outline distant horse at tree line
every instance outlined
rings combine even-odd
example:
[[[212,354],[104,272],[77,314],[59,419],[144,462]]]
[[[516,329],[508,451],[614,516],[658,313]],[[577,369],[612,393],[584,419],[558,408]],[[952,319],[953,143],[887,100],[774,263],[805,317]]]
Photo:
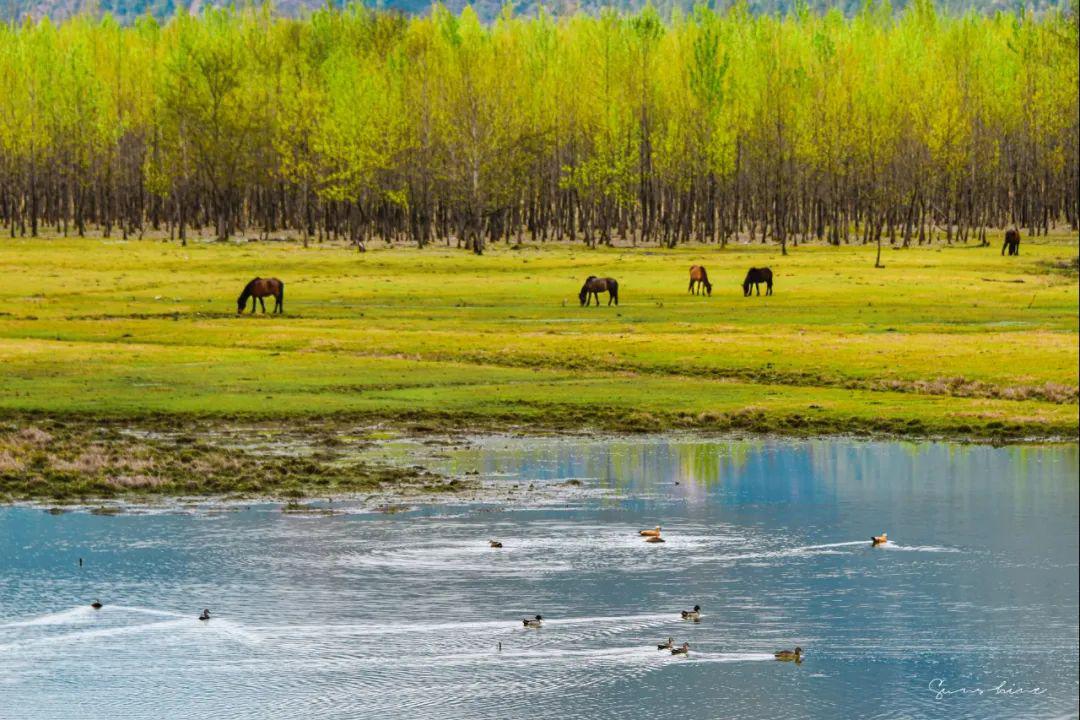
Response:
[[[690,269],[690,276],[689,291],[695,295],[704,285],[704,292],[711,296],[711,292],[712,286],[708,279],[707,273],[704,266],[694,265]]]
[[[750,268],[742,284],[744,296],[751,296],[751,285],[757,290],[757,294],[761,295],[759,284],[764,282],[767,286],[767,290],[766,295],[773,295],[773,274],[770,268]]]
[[[256,277],[245,286],[237,301],[237,314],[242,313],[246,306],[248,298],[251,297],[251,313],[255,313],[256,301],[261,305],[263,314],[267,313],[264,298],[272,295],[275,299],[274,313],[283,313],[283,303],[284,283],[276,278],[262,278]]]
[[[1002,248],[1001,254],[1005,256],[1006,252],[1010,256],[1015,256],[1019,254],[1019,247],[1021,238],[1018,230],[1014,227],[1006,231]]]
[[[599,297],[599,293],[604,292],[609,293],[609,307],[613,302],[618,307],[618,283],[613,277],[601,278],[594,276],[589,276],[582,287],[579,293],[579,298],[581,306],[587,306],[590,304],[592,297],[595,297],[597,306],[600,306]]]

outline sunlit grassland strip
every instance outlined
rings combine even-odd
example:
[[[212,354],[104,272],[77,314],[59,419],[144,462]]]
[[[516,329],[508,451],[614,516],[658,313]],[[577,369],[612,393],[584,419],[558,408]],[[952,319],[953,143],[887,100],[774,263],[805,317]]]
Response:
[[[174,245],[150,241],[121,243],[105,240],[7,240],[0,244],[0,263],[7,279],[0,289],[0,406],[5,413],[264,416],[351,414],[375,420],[580,428],[645,429],[691,428],[797,432],[867,431],[964,436],[1077,434],[1077,280],[1055,264],[1076,257],[1076,236],[1057,236],[1041,243],[1025,242],[1020,258],[1001,257],[997,247],[956,246],[886,251],[884,269],[874,269],[872,247],[800,247],[784,258],[768,247],[588,250],[558,245],[515,250],[500,247],[479,258],[443,248],[373,250],[362,255],[331,244],[304,249],[289,243]],[[284,316],[236,316],[235,298],[245,282],[257,274],[286,281]],[[587,274],[612,275],[621,283],[620,306],[580,308],[576,292]],[[743,298],[739,282],[750,265],[771,265],[777,277],[774,296]],[[693,262],[706,265],[715,288],[711,298],[687,294],[688,270]]]

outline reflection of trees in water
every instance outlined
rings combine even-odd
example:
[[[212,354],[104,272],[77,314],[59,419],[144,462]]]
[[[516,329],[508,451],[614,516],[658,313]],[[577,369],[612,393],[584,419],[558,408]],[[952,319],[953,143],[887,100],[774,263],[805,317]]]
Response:
[[[737,476],[740,470],[762,445],[762,441],[693,441],[652,437],[638,439],[619,438],[608,441],[585,440],[578,442],[566,440],[533,441],[505,448],[491,448],[479,451],[482,472],[510,472],[523,478],[548,479],[591,479],[607,490],[646,492],[676,481],[682,484],[710,487]],[[477,455],[470,451],[456,463],[458,468],[477,464]]]
[[[839,494],[880,493],[879,485],[886,484],[885,491],[897,497],[908,497],[915,492],[922,492],[938,488],[942,490],[965,489],[972,493],[982,492],[992,486],[999,492],[1010,489],[1016,503],[1023,503],[1028,496],[1024,491],[1031,483],[1059,483],[1062,471],[1059,463],[1063,463],[1073,478],[1080,469],[1080,454],[1076,445],[1030,445],[995,448],[986,445],[903,441],[873,442],[819,440],[810,443],[813,473],[817,478],[834,486]]]
[[[652,436],[639,438],[583,439],[499,439],[479,447],[447,451],[449,472],[507,473],[523,482],[580,479],[598,487],[618,492],[647,494],[678,481],[680,495],[704,497],[707,491],[718,491],[751,502],[825,501],[866,497],[908,499],[914,494],[959,489],[974,493],[992,485],[1001,493],[1005,487],[1019,508],[1024,507],[1028,483],[1060,483],[1063,462],[1075,478],[1080,458],[1076,444],[1055,447],[1059,452],[1047,453],[1044,445],[995,448],[984,445],[899,441],[755,439],[701,440]]]

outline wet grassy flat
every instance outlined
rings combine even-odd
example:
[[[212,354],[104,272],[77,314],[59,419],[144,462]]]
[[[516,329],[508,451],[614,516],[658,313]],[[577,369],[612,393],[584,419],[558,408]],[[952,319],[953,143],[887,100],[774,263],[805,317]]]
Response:
[[[170,243],[105,239],[4,239],[0,245],[5,281],[0,289],[0,411],[11,415],[274,417],[343,414],[385,421],[437,422],[445,426],[658,429],[689,427],[791,432],[867,431],[985,437],[1077,434],[1078,292],[1076,276],[1052,267],[1077,255],[1075,234],[1025,241],[1020,258],[1001,257],[998,247],[940,246],[883,251],[884,269],[873,269],[873,247],[796,247],[784,258],[771,245],[589,250],[576,246],[495,247],[481,258],[448,248],[375,248],[363,255],[339,245]],[[245,282],[256,275],[281,277],[286,283],[284,316],[235,316],[235,299]],[[576,292],[587,274],[615,276],[621,283],[620,307],[579,308]],[[775,296],[743,298],[739,283],[750,265],[770,265],[776,274]],[[715,286],[712,298],[687,295],[688,267],[704,263]]]

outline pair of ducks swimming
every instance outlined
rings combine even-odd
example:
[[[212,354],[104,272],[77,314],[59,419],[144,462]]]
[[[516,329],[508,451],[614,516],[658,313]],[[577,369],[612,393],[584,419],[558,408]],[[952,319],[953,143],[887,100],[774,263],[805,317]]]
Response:
[[[645,542],[650,543],[664,543],[665,541],[661,536],[661,526],[657,526],[651,530],[640,530],[639,535],[645,537]]]
[[[543,624],[543,619],[542,615],[538,614],[531,618],[522,618],[523,627],[530,628],[540,628]],[[680,612],[683,619],[696,621],[700,620],[700,611],[701,609],[699,605],[695,605],[693,610],[684,610]],[[670,647],[671,639],[669,638],[669,645],[666,647]],[[658,646],[662,649],[666,646]]]
[[[797,663],[801,663],[801,647],[797,647],[793,650],[785,650],[774,652],[774,658],[779,661],[793,661]],[[671,654],[676,655],[688,655],[689,648],[689,644],[684,642],[683,645],[678,647],[674,646],[673,638],[669,637],[666,643],[658,644],[658,650],[670,650]]]
[[[672,655],[687,655],[689,650],[689,644],[685,642],[680,646],[674,646],[673,638],[669,637],[666,642],[662,644],[658,644],[658,650],[670,650]]]
[[[208,621],[210,618],[210,612],[208,609],[204,609],[197,619],[201,621]],[[94,610],[99,610],[103,607],[103,603],[96,599],[90,605]]]
[[[540,628],[543,624],[543,619],[542,615],[538,614],[531,618],[522,618],[523,627],[530,628]],[[695,605],[692,610],[685,610],[681,611],[681,615],[682,619],[698,621],[701,615],[701,609],[699,605]],[[670,648],[672,640],[670,637],[667,646],[659,646],[660,649]]]

